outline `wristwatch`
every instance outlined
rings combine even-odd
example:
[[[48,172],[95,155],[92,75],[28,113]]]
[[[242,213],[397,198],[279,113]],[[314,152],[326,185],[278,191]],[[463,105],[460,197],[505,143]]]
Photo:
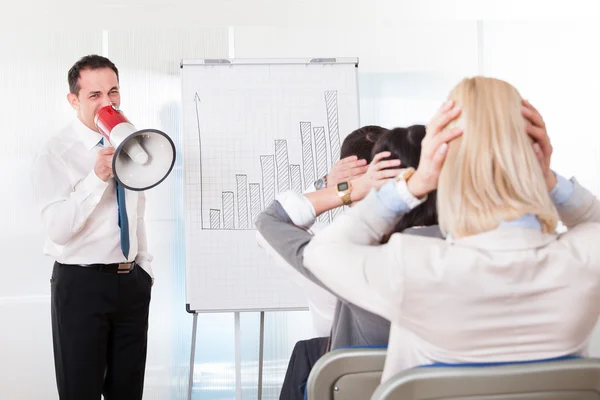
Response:
[[[314,184],[316,190],[320,190],[326,188],[327,186],[327,175],[323,176],[325,177],[319,178],[316,182],[315,180]]]
[[[410,167],[403,170],[396,176],[395,180],[396,182],[400,182],[401,180],[408,181],[411,176],[415,173],[415,168],[411,167]]]
[[[337,184],[338,197],[339,196],[340,197],[342,201],[344,206],[349,206],[352,202],[351,198],[352,186],[350,182],[341,182]]]

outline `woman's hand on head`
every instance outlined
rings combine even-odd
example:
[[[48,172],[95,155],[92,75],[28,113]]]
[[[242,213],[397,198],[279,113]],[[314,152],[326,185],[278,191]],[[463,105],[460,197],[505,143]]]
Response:
[[[355,155],[344,158],[338,161],[332,166],[331,170],[327,175],[327,187],[335,187],[339,183],[345,181],[350,181],[362,175],[367,171],[368,167],[366,160],[360,159]]]
[[[351,195],[353,201],[357,201],[361,200],[369,193],[372,188],[378,189],[391,179],[395,178],[400,173],[401,169],[394,168],[400,166],[401,160],[396,159],[388,160],[382,160],[391,156],[391,152],[385,151],[375,155],[366,172],[358,178],[352,181],[353,190]]]
[[[556,184],[556,176],[550,169],[551,156],[553,151],[553,149],[547,132],[545,123],[539,111],[526,100],[522,100],[522,113],[525,118],[527,123],[526,127],[526,131],[533,141],[533,148],[542,170],[548,191],[552,190]]]
[[[422,147],[420,161],[417,169],[407,183],[409,191],[417,198],[421,198],[437,188],[438,180],[446,155],[449,142],[462,135],[463,129],[458,127],[447,129],[448,124],[458,118],[461,112],[461,108],[455,105],[453,101],[447,101],[439,110],[427,126],[426,130],[426,134],[421,144]]]

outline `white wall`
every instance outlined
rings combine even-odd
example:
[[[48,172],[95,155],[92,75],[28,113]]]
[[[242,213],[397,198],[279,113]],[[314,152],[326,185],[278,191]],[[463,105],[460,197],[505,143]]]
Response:
[[[600,194],[599,156],[600,136],[593,120],[600,106],[600,99],[597,95],[600,88],[600,56],[595,50],[595,40],[600,34],[600,28],[597,23],[581,21],[561,21],[525,22],[489,22],[484,25],[483,69],[485,74],[505,79],[514,84],[542,113],[554,146],[553,167],[564,174],[577,176],[578,180],[596,193]]]
[[[505,0],[501,2],[492,0],[340,0],[177,0],[108,0],[101,2],[82,2],[78,0],[26,0],[12,3],[10,9],[0,15],[0,29],[42,29],[62,27],[78,29],[96,26],[102,29],[118,29],[133,27],[253,26],[303,27],[332,26],[350,31],[371,27],[386,21],[399,23],[414,20],[458,21],[473,20],[554,20],[571,19],[592,21],[600,17],[600,7],[595,0],[571,0],[567,3],[559,0]]]
[[[3,39],[0,43],[0,86],[4,95],[0,97],[0,106],[2,118],[2,145],[0,149],[0,168],[2,175],[3,194],[0,210],[0,240],[3,259],[0,265],[0,314],[2,318],[0,333],[0,397],[18,399],[55,398],[49,301],[51,261],[41,255],[42,228],[39,216],[34,210],[29,174],[34,154],[49,133],[63,125],[70,117],[64,83],[70,60],[83,52],[100,51],[100,33],[92,31],[82,32],[75,39],[66,33],[56,32],[42,37],[21,32],[18,36]],[[38,51],[34,51],[34,42],[39,43]]]
[[[476,74],[478,66],[477,39],[477,21],[392,21],[383,19],[374,23],[341,29],[336,26],[278,27],[235,27],[235,56],[240,58],[257,57],[342,57],[346,56],[359,57],[360,109],[362,124],[376,123],[386,126],[396,126],[427,121],[453,85],[466,75]]]
[[[12,12],[0,14],[0,116],[3,140],[0,149],[0,165],[4,194],[0,200],[0,250],[5,256],[0,264],[0,399],[54,399],[55,395],[48,296],[51,261],[41,256],[42,228],[32,202],[29,174],[32,158],[47,136],[73,117],[66,101],[66,71],[80,55],[106,50],[122,71],[123,108],[134,123],[179,133],[178,62],[180,58],[226,57],[232,52],[239,58],[274,57],[360,56],[361,122],[394,126],[425,122],[460,78],[480,72],[509,80],[540,109],[546,119],[555,148],[554,167],[565,174],[574,174],[598,194],[600,189],[597,129],[594,122],[598,107],[600,59],[596,51],[598,10],[589,2],[515,2],[456,1],[262,0],[253,2],[237,0],[216,2],[183,0],[174,4],[161,0],[133,0],[93,5],[72,0],[59,2],[17,2]],[[183,310],[183,272],[179,205],[181,169],[176,169],[170,179],[149,194],[149,233],[157,280],[152,300],[146,399],[183,399],[186,395],[190,318]],[[233,382],[233,323],[231,315],[207,315],[200,318],[197,384],[200,399],[229,398]],[[281,313],[267,317],[267,355],[273,363],[283,364],[305,319],[297,314]],[[245,398],[254,398],[257,314],[242,317]],[[281,371],[268,375],[272,385],[264,398],[276,398]],[[592,341],[593,354],[600,355],[600,333]],[[552,20],[561,17],[580,17],[577,21]],[[486,19],[479,30],[475,19]],[[214,28],[195,28],[198,23]]]

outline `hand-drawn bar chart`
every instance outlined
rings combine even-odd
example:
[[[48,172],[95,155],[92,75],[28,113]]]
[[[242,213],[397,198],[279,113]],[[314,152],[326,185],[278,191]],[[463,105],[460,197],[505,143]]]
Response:
[[[235,174],[235,187],[222,188],[221,204],[210,204],[208,211],[202,210],[201,214],[209,217],[200,219],[202,230],[243,230],[254,229],[253,221],[261,211],[273,201],[277,194],[290,190],[300,193],[310,188],[316,180],[326,175],[334,163],[339,160],[341,143],[339,131],[337,91],[325,91],[323,99],[324,110],[326,117],[327,127],[320,125],[315,126],[311,121],[299,121],[298,126],[301,145],[301,154],[289,155],[288,139],[277,139],[273,141],[272,153],[259,155],[255,162],[260,164],[260,176],[249,177],[246,173]],[[341,210],[341,208],[323,214],[318,218],[322,222],[330,222]],[[197,108],[200,149],[202,149],[202,132],[200,128],[200,115]],[[196,93],[196,100],[200,97]],[[298,160],[295,163],[289,160]]]

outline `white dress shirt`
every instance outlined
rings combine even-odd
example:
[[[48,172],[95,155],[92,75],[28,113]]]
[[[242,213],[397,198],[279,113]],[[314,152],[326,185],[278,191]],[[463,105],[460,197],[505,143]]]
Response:
[[[43,252],[63,264],[104,264],[136,261],[152,278],[151,262],[153,257],[148,253],[144,220],[145,206],[145,196],[143,192],[126,190],[126,205],[129,224],[130,249],[128,260],[122,253],[120,239],[120,229],[118,225],[118,206],[116,198],[115,180],[111,178],[105,183],[93,172],[97,154],[103,147],[100,143],[101,135],[85,126],[77,117],[75,120],[48,141],[36,159],[33,170],[33,182],[36,200],[45,225],[47,237]]]
[[[572,354],[585,354],[590,336],[600,316],[600,248],[595,241],[600,235],[600,201],[574,181],[566,196],[552,195],[562,220],[569,229],[565,234],[546,234],[534,227],[502,224],[497,229],[458,239],[444,240],[394,233],[386,245],[378,245],[382,235],[390,231],[407,207],[401,199],[409,194],[403,181],[398,185],[392,182],[373,192],[316,235],[304,250],[304,264],[324,284],[349,301],[391,321],[389,344],[382,381],[405,369],[431,363],[470,363],[505,362],[546,359]]]

